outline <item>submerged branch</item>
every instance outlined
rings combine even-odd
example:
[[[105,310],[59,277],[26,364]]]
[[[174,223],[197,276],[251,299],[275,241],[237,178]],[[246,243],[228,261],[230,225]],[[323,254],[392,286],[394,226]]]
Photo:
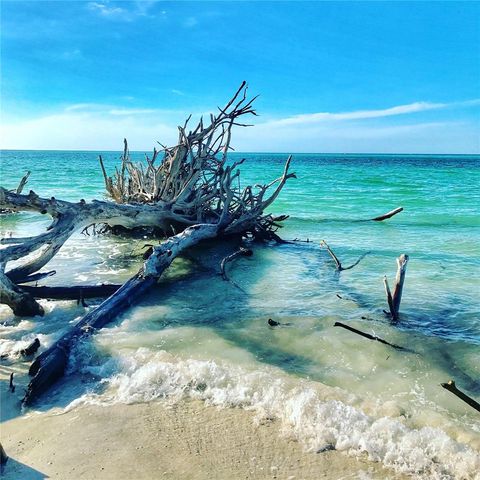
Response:
[[[391,317],[394,322],[398,321],[399,317],[399,312],[403,289],[404,282],[406,273],[407,264],[409,259],[409,255],[403,254],[397,258],[397,271],[394,288],[393,294],[392,295],[388,282],[386,275],[383,279],[388,305]]]
[[[404,347],[393,344],[381,338],[362,331],[348,325],[344,324],[340,322],[335,322],[334,326],[338,326],[348,330],[359,335],[369,339],[372,340],[380,342],[380,343],[388,345],[394,348],[399,350],[403,350],[407,351],[408,349]]]
[[[455,382],[452,380],[446,383],[441,383],[441,386],[455,395],[476,410],[480,412],[480,403],[479,403],[471,397],[467,395],[456,387]]]
[[[382,221],[390,218],[399,213],[403,211],[403,207],[399,207],[385,214],[378,216],[369,220],[373,221]]]
[[[65,300],[75,300],[91,298],[108,297],[117,291],[122,286],[117,284],[101,284],[103,285],[83,286],[57,286],[53,287],[43,286],[22,286],[22,290],[30,294],[32,297],[40,299]]]
[[[247,249],[242,247],[240,247],[238,251],[234,252],[234,253],[223,258],[223,259],[220,266],[221,274],[224,280],[229,280],[226,274],[225,267],[227,263],[231,262],[237,258],[241,256],[245,256],[249,257],[253,255],[253,251],[251,249]]]
[[[325,247],[327,251],[334,261],[336,265],[336,267],[339,272],[342,271],[348,270],[353,268],[361,262],[370,252],[366,252],[359,257],[356,262],[355,262],[351,265],[347,267],[343,267],[340,261],[336,255],[330,247],[325,241],[325,240],[320,241],[320,245]],[[307,243],[309,243],[308,239],[307,238]]]

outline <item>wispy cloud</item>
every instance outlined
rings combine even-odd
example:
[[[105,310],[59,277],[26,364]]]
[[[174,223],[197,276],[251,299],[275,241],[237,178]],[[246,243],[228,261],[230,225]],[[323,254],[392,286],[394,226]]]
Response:
[[[195,26],[199,23],[197,18],[193,16],[189,16],[191,17],[188,17],[184,20],[183,25],[186,28],[191,28]]]
[[[179,96],[185,96],[185,93],[183,91],[176,89],[172,89],[171,92],[172,93]]]
[[[89,2],[87,5],[90,10],[96,12],[105,17],[115,17],[113,18],[121,17],[125,17],[129,11],[121,7],[115,6],[110,6],[108,2],[101,3],[97,2]]]
[[[346,112],[325,112],[301,114],[275,120],[271,122],[280,125],[287,125],[312,124],[321,122],[340,121],[371,119],[411,114],[432,110],[437,110],[452,107],[466,107],[480,105],[480,99],[467,100],[469,101],[446,103],[416,102],[408,104],[390,107],[383,109],[361,110]]]
[[[152,114],[163,115],[167,113],[173,113],[167,110],[139,108],[135,108],[110,105],[98,103],[79,103],[66,106],[63,111],[68,113],[73,112],[87,114],[123,116],[148,115]]]
[[[141,115],[146,115],[155,114],[159,112],[158,110],[152,109],[135,109],[123,108],[117,109],[119,108],[115,109],[108,110],[108,114],[115,116],[120,116]]]
[[[384,109],[366,110],[362,110],[347,112],[336,113],[328,112],[323,112],[307,114],[301,114],[286,118],[276,120],[275,123],[286,125],[307,124],[327,121],[356,120],[378,118],[408,114],[437,109],[445,108],[447,104],[440,103],[418,102],[397,106]]]
[[[423,111],[480,105],[480,100],[469,100],[464,102],[436,103],[421,102],[375,110],[362,110],[338,113],[306,114],[260,122],[253,128],[236,128],[233,146],[238,151],[328,152],[443,153],[479,153],[480,141],[478,135],[478,121],[449,115],[447,121],[440,116],[434,121],[406,115]],[[149,149],[156,139],[167,145],[176,142],[177,132],[176,125],[181,124],[190,112],[144,108],[138,106],[112,105],[96,103],[80,103],[67,106],[61,112],[26,120],[10,121],[2,126],[2,148],[65,149],[118,149],[120,139],[127,137],[135,149]],[[402,116],[402,120],[391,122],[382,117]],[[200,118],[201,112],[196,111],[193,118]]]
[[[133,149],[149,150],[157,140],[167,144],[174,144],[178,135],[177,128],[167,120],[159,115],[155,117],[150,116],[146,117],[139,115],[120,115],[72,110],[66,112],[38,117],[33,119],[11,122],[1,126],[2,134],[0,148],[15,149],[58,149],[113,150],[120,149],[123,138],[128,138],[129,142]]]
[[[108,0],[104,1],[94,1],[86,3],[89,10],[98,14],[105,19],[131,22],[140,17],[147,17],[154,18],[158,15],[163,16],[167,13],[165,10],[161,10],[154,13],[152,11],[155,5],[160,2],[157,0],[141,0],[128,4],[124,1],[121,6]]]

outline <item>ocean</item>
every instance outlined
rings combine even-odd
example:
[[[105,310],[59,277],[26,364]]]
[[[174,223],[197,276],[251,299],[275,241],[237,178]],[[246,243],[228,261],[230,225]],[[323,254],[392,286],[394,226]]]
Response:
[[[289,181],[269,212],[289,215],[278,235],[287,240],[310,240],[282,245],[253,245],[254,255],[227,266],[230,283],[219,276],[221,259],[236,249],[231,243],[198,246],[185,258],[177,259],[158,287],[101,332],[78,346],[71,355],[68,375],[35,408],[55,407],[72,409],[83,403],[99,404],[179,401],[192,397],[220,407],[237,407],[252,410],[257,419],[273,417],[310,452],[333,448],[351,455],[365,455],[398,472],[421,478],[480,478],[480,414],[439,385],[451,379],[467,394],[480,399],[480,315],[479,310],[480,250],[480,156],[458,155],[293,154],[292,167],[298,178]],[[41,196],[73,200],[103,198],[103,180],[97,159],[100,152],[110,173],[119,161],[120,152],[32,151],[2,151],[1,185],[13,189],[27,170],[32,172],[25,191],[32,189]],[[146,239],[129,240],[110,236],[75,234],[46,268],[58,271],[44,284],[63,285],[126,281],[139,268]],[[10,355],[37,336],[46,348],[86,311],[74,302],[44,302],[45,318],[15,319],[7,307],[0,308],[0,354]],[[243,158],[241,185],[264,183],[280,176],[287,154],[233,153],[231,159]],[[393,325],[383,311],[387,309],[382,276],[394,282],[397,257],[404,252],[410,256],[398,323]],[[39,234],[49,223],[43,216],[23,213],[1,217],[1,235]],[[334,326],[339,321],[409,349],[400,351]],[[346,266],[365,256],[356,267],[339,273],[320,240],[325,240]],[[401,206],[405,211],[384,222],[364,221]],[[140,160],[144,153],[135,151],[132,158]],[[269,327],[269,317],[282,325]]]

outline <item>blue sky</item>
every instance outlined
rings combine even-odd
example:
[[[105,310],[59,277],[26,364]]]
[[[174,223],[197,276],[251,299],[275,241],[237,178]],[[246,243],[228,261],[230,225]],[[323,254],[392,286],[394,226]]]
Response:
[[[157,140],[171,144],[176,140],[176,126],[190,113],[199,116],[227,100],[243,79],[248,81],[251,94],[261,94],[255,105],[260,116],[254,119],[255,127],[235,131],[233,143],[238,151],[335,152],[480,153],[480,2],[286,2],[52,1],[2,1],[2,50],[2,148],[87,149],[120,149],[124,135],[135,150],[150,149]]]

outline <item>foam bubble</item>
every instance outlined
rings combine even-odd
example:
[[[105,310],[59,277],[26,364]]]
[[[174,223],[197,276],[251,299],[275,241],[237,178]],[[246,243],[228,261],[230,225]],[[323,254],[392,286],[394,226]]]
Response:
[[[178,358],[164,351],[154,353],[141,347],[132,355],[118,357],[115,361],[111,359],[102,365],[90,365],[82,368],[84,372],[98,375],[111,374],[105,381],[109,387],[106,393],[101,396],[90,394],[70,405],[70,409],[81,402],[120,403],[148,402],[160,398],[167,398],[173,401],[187,398],[204,400],[207,404],[222,407],[242,407],[253,411],[257,421],[267,418],[277,418],[281,423],[283,432],[296,438],[310,451],[317,451],[333,447],[351,455],[367,455],[370,460],[380,462],[400,473],[410,474],[424,479],[480,479],[480,454],[471,448],[452,439],[442,429],[427,427],[417,429],[408,427],[400,417],[386,417],[376,418],[347,403],[345,397],[333,398],[332,389],[326,390],[319,384],[282,375],[274,369],[252,370],[211,361]]]

